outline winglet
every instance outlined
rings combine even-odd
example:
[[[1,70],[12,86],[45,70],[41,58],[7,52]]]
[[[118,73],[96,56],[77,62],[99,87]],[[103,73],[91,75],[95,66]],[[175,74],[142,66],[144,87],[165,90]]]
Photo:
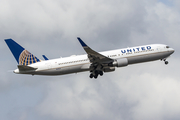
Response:
[[[83,47],[84,47],[88,46],[80,39],[82,38],[77,37],[77,38]]]

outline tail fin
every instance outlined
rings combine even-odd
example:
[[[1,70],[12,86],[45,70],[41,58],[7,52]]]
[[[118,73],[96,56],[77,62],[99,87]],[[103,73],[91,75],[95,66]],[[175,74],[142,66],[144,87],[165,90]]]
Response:
[[[29,65],[33,63],[40,62],[40,60],[35,56],[26,50],[21,46],[13,40],[11,39],[5,39],[5,41],[11,51],[19,65]]]

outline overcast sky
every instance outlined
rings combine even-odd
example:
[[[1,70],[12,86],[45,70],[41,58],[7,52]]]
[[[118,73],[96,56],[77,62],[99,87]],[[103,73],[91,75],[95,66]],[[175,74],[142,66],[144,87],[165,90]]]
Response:
[[[180,120],[180,76],[179,72],[180,64],[180,47],[180,0],[15,0],[0,0],[0,69],[0,119],[3,120],[92,120]],[[17,75],[11,72],[17,68],[17,63],[11,53],[3,39],[12,38],[40,59],[44,53],[49,59],[68,56],[75,54],[83,54],[85,53],[78,41],[76,37],[81,37],[93,50],[100,51],[116,49],[134,46],[156,43],[166,44],[175,49],[175,53],[168,59],[169,63],[167,66],[161,61],[143,63],[121,68],[117,68],[115,72],[104,74],[104,76],[94,80],[89,78],[89,72],[59,76],[41,76]]]

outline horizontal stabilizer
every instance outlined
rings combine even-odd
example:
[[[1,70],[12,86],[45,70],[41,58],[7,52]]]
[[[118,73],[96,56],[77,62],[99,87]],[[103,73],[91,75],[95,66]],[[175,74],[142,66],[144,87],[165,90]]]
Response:
[[[42,55],[45,60],[50,60],[44,55]]]
[[[22,65],[18,65],[18,67],[19,71],[23,71],[36,70],[38,68],[34,68],[29,66]]]

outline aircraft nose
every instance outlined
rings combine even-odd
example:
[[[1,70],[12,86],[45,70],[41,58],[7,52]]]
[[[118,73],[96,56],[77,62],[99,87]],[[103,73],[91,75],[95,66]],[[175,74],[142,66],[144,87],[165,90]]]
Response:
[[[171,52],[171,54],[175,52],[175,51],[172,47],[171,49],[170,47],[169,52]]]

